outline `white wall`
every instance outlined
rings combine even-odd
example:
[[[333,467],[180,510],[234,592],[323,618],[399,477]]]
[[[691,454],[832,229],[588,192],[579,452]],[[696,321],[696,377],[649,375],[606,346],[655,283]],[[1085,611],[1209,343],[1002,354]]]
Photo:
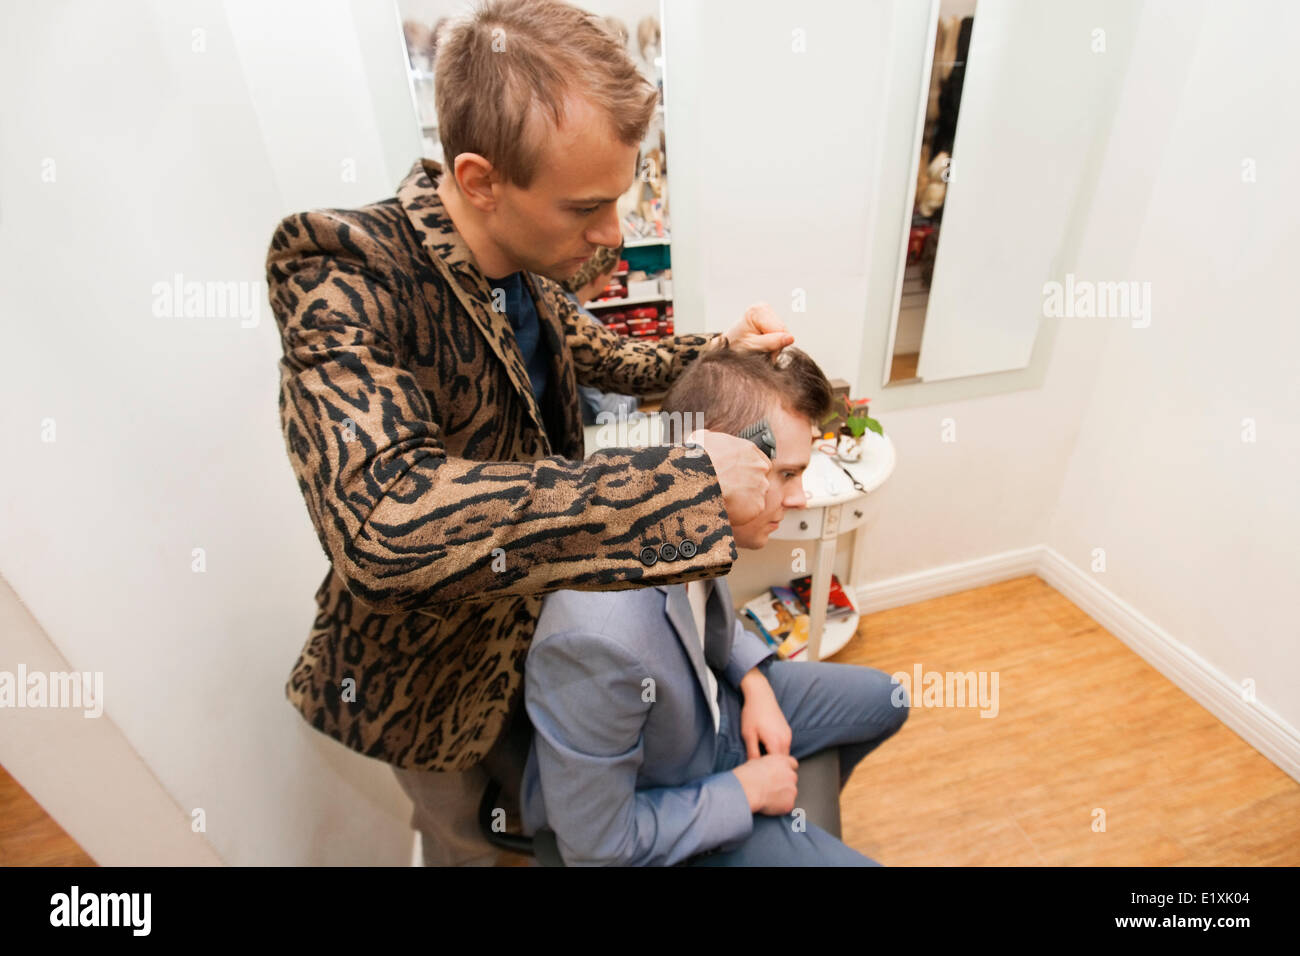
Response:
[[[0,569],[72,668],[104,672],[106,714],[165,788],[186,827],[193,807],[206,810],[207,841],[228,864],[405,863],[410,857],[409,805],[385,764],[352,754],[308,728],[284,698],[284,683],[312,622],[314,593],[327,568],[286,458],[277,412],[278,337],[262,284],[267,243],[280,216],[303,207],[355,205],[390,195],[419,150],[413,121],[403,147],[399,106],[376,110],[372,97],[410,108],[401,68],[388,72],[368,49],[391,29],[393,56],[401,52],[394,7],[333,2],[137,3],[5,4],[0,75],[6,130],[0,149],[0,249],[9,365],[0,417],[8,452],[1,478]],[[38,738],[48,764],[24,763],[18,780],[44,804],[58,807],[59,762],[76,744],[32,711],[3,711],[0,759],[7,763]],[[153,286],[179,273],[189,280],[250,283],[255,312],[204,318],[157,317]],[[141,778],[86,769],[92,791],[118,795]],[[15,670],[25,646],[7,634],[0,643],[0,669]],[[131,857],[118,847],[104,863],[146,862],[150,847]],[[73,825],[71,835],[90,848],[103,840]],[[206,573],[191,571],[194,548],[206,551]],[[56,441],[41,441],[46,419],[53,419]],[[342,175],[346,159],[354,159],[355,182]]]
[[[867,285],[869,202],[875,183],[877,127],[883,122],[893,9],[891,3],[696,3],[671,0],[665,4],[666,134],[672,152],[674,295],[675,322],[684,331],[720,331],[732,325],[751,302],[767,301],[786,319],[803,347],[818,356],[830,377],[856,378],[862,336],[862,309]],[[795,313],[796,290],[802,290],[806,311]],[[800,29],[807,52],[793,52]]]
[[[889,90],[891,49],[902,38],[924,50],[925,9],[892,0],[845,5],[824,0],[792,5],[773,0],[739,5],[668,0],[665,22],[670,75],[667,131],[675,152],[675,286],[682,316],[703,314],[707,330],[724,330],[755,300],[766,300],[785,317],[799,344],[832,376],[849,380],[856,395],[874,396],[875,388],[858,389],[859,360],[867,333],[884,336],[881,290],[870,282],[892,281],[899,245],[872,251],[868,242],[878,215],[896,215],[872,207],[878,175],[906,183],[920,73],[910,89]],[[868,575],[876,580],[1043,542],[1094,370],[1089,360],[1099,346],[1093,329],[1082,327],[1063,331],[1045,388],[893,412],[882,423],[899,450],[897,470],[881,491],[883,509],[868,552]],[[734,592],[781,578],[779,555],[745,555]],[[791,53],[792,30],[804,29],[808,53]],[[911,97],[906,122],[898,122],[892,97]],[[941,424],[950,417],[956,424],[957,442],[941,442]],[[806,290],[807,312],[793,312],[791,289]]]
[[[1295,728],[1300,727],[1300,632],[1292,606],[1300,571],[1300,319],[1293,279],[1300,256],[1300,187],[1294,174],[1300,139],[1293,106],[1300,92],[1289,41],[1300,29],[1300,8],[1288,2],[1149,3],[1099,194],[1077,271],[1081,277],[1151,283],[1151,323],[1142,329],[1125,320],[1073,319],[1073,323],[1110,327],[1050,528],[1047,543],[1100,584],[1136,607],[1235,684],[1254,679],[1259,702]],[[1243,182],[1243,161],[1254,161],[1257,182]],[[1105,571],[1093,571],[1094,549],[1104,549]],[[1244,441],[1245,419],[1253,420],[1256,440]]]
[[[876,583],[1047,544],[1234,680],[1255,677],[1261,704],[1283,716],[1293,743],[1300,723],[1300,636],[1286,603],[1297,575],[1297,314],[1289,278],[1297,261],[1296,126],[1285,119],[1298,83],[1285,43],[1297,13],[1284,3],[1209,4],[1203,29],[1200,3],[1151,2],[1135,39],[1132,12],[1109,41],[1128,73],[1091,202],[1072,223],[1059,268],[1093,280],[1147,279],[1155,288],[1151,329],[1130,329],[1125,320],[1060,319],[1043,387],[892,411],[881,418],[898,451],[898,468],[884,487],[867,552],[867,577]],[[753,299],[769,300],[828,374],[852,381],[855,395],[876,396],[879,388],[855,374],[865,336],[885,334],[879,271],[896,260],[897,248],[869,250],[862,239],[890,209],[871,208],[863,183],[901,181],[897,150],[910,148],[911,125],[891,121],[894,98],[917,93],[885,90],[882,69],[916,12],[901,0],[844,5],[830,2],[693,3],[668,0],[666,22],[670,77],[668,132],[674,147],[675,279],[683,316],[702,313],[708,330],[725,329]],[[789,551],[774,544],[761,554],[743,554],[732,583],[738,597],[789,577]],[[1260,440],[1246,445],[1239,438],[1243,417],[1257,419]],[[806,29],[809,54],[790,53],[791,30]],[[1241,161],[1257,159],[1259,183],[1241,183]],[[808,312],[792,311],[790,289],[808,289]],[[1090,572],[1094,547],[1107,547],[1108,571]],[[950,420],[958,440],[945,443],[940,429]]]

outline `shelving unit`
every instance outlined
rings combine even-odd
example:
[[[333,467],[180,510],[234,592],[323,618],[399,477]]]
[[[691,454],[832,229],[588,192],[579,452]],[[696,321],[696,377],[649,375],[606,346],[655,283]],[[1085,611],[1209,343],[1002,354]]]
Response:
[[[672,296],[642,296],[640,297],[611,300],[603,300],[584,303],[583,308],[588,310],[597,309],[619,308],[652,303],[672,303]]]

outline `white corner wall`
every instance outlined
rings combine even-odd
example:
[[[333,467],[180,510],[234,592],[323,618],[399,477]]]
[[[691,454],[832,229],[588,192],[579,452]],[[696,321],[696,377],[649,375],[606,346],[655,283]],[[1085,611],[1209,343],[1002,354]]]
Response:
[[[1289,41],[1300,28],[1300,7],[1283,0],[1180,2],[1148,3],[1107,162],[1076,272],[1081,279],[1150,283],[1150,327],[1124,319],[1066,318],[1065,325],[1106,327],[1109,331],[1048,531],[1047,543],[1095,585],[1141,611],[1165,635],[1178,643],[1241,703],[1245,681],[1252,681],[1263,724],[1281,718],[1293,742],[1300,724],[1300,630],[1292,606],[1300,569],[1300,317],[1293,279],[1300,256],[1300,184],[1294,175],[1300,135],[1292,107],[1300,92]]]
[[[205,810],[207,843],[227,864],[406,864],[410,858],[409,805],[386,765],[354,754],[310,729],[286,701],[283,687],[314,616],[313,596],[327,568],[285,454],[277,412],[279,342],[263,286],[264,258],[275,222],[290,211],[317,206],[351,206],[390,196],[420,150],[404,76],[396,10],[390,3],[317,2],[7,3],[0,14],[0,83],[6,134],[0,142],[0,251],[8,364],[0,420],[8,453],[0,481],[0,570],[72,669],[104,673],[105,714],[165,789],[188,836],[191,810]],[[80,740],[35,711],[0,710],[0,757],[42,804],[57,809]],[[157,289],[180,273],[186,281],[241,283],[248,309],[190,318],[156,315]],[[107,802],[158,799],[143,777],[89,764],[79,780]],[[32,645],[0,635],[0,669],[14,671]],[[105,838],[84,822],[54,813],[93,855]],[[153,862],[156,848],[141,844],[135,856],[118,845],[100,863]],[[160,826],[157,846],[176,848],[176,833]],[[19,759],[39,738],[43,760]],[[193,549],[203,549],[206,571],[195,574]]]
[[[1127,319],[1060,319],[1042,387],[889,411],[880,417],[899,454],[896,471],[881,490],[866,554],[869,604],[876,608],[1037,569],[1057,581],[1058,556],[1089,586],[1090,605],[1129,620],[1202,685],[1188,691],[1226,720],[1292,774],[1300,765],[1300,636],[1287,602],[1300,576],[1300,511],[1294,491],[1300,472],[1300,315],[1290,288],[1300,240],[1294,161],[1300,129],[1286,118],[1299,81],[1286,46],[1299,9],[1285,2],[1151,0],[1118,21],[1098,20],[1127,74],[1092,198],[1062,250],[1061,270],[1094,281],[1144,280],[1153,283],[1152,327],[1136,330]],[[916,13],[902,1],[732,4],[667,0],[666,33],[670,72],[668,130],[673,146],[673,190],[691,200],[674,208],[679,325],[723,329],[753,300],[769,300],[828,374],[849,379],[856,395],[879,396],[879,388],[855,375],[865,334],[878,334],[881,281],[888,281],[897,251],[863,248],[863,223],[895,210],[870,207],[862,180],[900,181],[898,150],[909,148],[911,130],[887,121],[885,81],[881,69]],[[741,555],[732,591],[748,595],[790,576],[788,549]],[[1243,711],[1239,684],[1253,678],[1258,700]],[[790,289],[809,289],[807,313],[792,311]],[[805,31],[808,54],[790,54],[795,29]],[[1107,571],[1092,572],[1093,548],[1106,548]],[[1241,182],[1245,159],[1255,160],[1257,183]],[[1247,418],[1256,421],[1257,441],[1240,438]]]
[[[899,246],[871,249],[877,215],[898,218],[896,206],[876,207],[878,184],[906,189],[913,128],[887,107],[893,98],[919,96],[917,89],[890,89],[891,63],[899,43],[922,43],[928,7],[901,0],[874,0],[846,5],[832,0],[692,3],[688,0],[666,0],[665,43],[668,60],[667,131],[673,150],[675,309],[681,329],[723,330],[738,320],[746,304],[768,301],[829,376],[848,379],[856,396],[878,397],[880,389],[857,381],[866,334],[883,336],[882,283],[893,283]],[[1043,388],[889,412],[881,421],[898,450],[898,468],[880,492],[880,514],[866,555],[868,579],[879,580],[1042,544],[1093,378],[1105,329],[1083,325],[1061,329]],[[788,558],[774,552],[742,556],[735,594],[788,577]],[[806,312],[794,311],[793,289],[806,292]],[[942,441],[946,421],[952,420],[957,441]],[[806,52],[793,52],[796,36]]]

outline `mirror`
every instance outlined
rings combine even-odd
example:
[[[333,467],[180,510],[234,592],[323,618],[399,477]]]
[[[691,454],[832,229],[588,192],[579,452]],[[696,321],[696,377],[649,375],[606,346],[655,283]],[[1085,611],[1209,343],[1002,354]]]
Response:
[[[914,193],[904,243],[902,284],[897,308],[892,356],[885,383],[919,382],[918,367],[925,320],[932,285],[947,192],[975,10],[976,0],[941,0],[932,32],[934,39],[923,86],[926,90],[924,119],[919,124],[919,140]]]
[[[900,17],[900,43],[893,81],[898,106],[911,110],[911,122],[898,117],[908,145],[895,136],[884,141],[886,150],[910,149],[910,171],[896,174],[893,196],[881,193],[881,267],[894,275],[892,312],[881,339],[867,342],[863,375],[883,382],[881,410],[1037,385],[1044,375],[1056,322],[1045,302],[1047,285],[1063,281],[1085,231],[1099,172],[1110,141],[1122,81],[1131,59],[1131,40],[1143,7],[1124,0],[1065,0],[1047,5],[1036,0],[978,0],[978,12],[963,4],[932,0],[925,33],[910,29],[919,22]],[[959,119],[956,125],[924,310],[915,373],[909,378],[894,377],[907,260],[916,200],[939,20],[950,13],[973,18],[963,70]],[[925,6],[905,8],[919,18]]]

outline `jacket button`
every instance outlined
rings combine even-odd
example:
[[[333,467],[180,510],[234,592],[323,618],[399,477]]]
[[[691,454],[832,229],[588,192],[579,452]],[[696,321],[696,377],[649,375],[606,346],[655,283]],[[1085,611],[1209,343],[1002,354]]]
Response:
[[[670,543],[664,543],[659,550],[660,557],[667,562],[675,561],[678,556],[678,549]]]
[[[694,557],[697,552],[696,544],[689,540],[682,540],[677,547],[680,556],[688,559]]]
[[[640,559],[643,564],[648,567],[654,565],[658,560],[659,554],[653,547],[647,546],[640,551]]]

